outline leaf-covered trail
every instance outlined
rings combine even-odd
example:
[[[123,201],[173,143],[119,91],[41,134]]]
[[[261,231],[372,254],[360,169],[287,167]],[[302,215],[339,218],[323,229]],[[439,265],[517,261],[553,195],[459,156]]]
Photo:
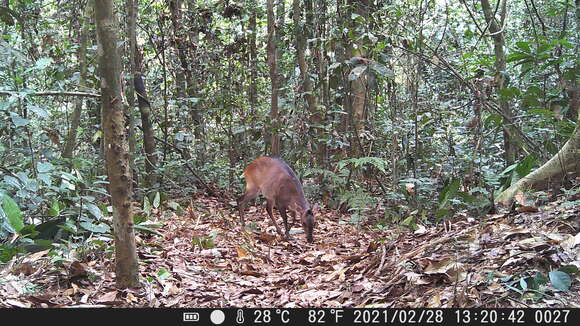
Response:
[[[212,198],[200,197],[184,205],[189,207],[178,215],[169,208],[152,209],[149,221],[163,226],[153,232],[137,231],[140,273],[144,286],[138,289],[118,290],[114,283],[114,263],[111,246],[67,248],[21,255],[0,267],[0,307],[301,307],[580,307],[580,274],[577,269],[580,264],[580,207],[553,202],[534,212],[508,212],[480,217],[464,216],[435,225],[426,224],[414,232],[392,227],[379,232],[338,222],[350,218],[330,211],[319,214],[312,244],[307,243],[303,233],[294,234],[291,241],[282,240],[275,232],[263,207],[252,207],[247,210],[247,221],[255,224],[251,231],[241,232],[238,214],[230,207]]]
[[[284,241],[277,235],[263,207],[250,207],[247,212],[248,224],[255,223],[254,231],[241,232],[237,213],[227,209],[217,202],[206,202],[209,215],[190,210],[182,216],[173,216],[166,224],[165,230],[161,231],[164,243],[159,254],[145,255],[145,265],[152,275],[162,267],[171,272],[171,277],[161,281],[168,290],[177,296],[161,296],[157,299],[162,306],[170,305],[205,307],[226,306],[245,307],[297,307],[354,306],[356,301],[350,288],[360,288],[373,286],[361,276],[347,278],[345,271],[365,255],[373,236],[348,225],[339,223],[338,218],[331,213],[319,214],[315,231],[315,243],[307,243],[297,220],[293,230],[300,233],[292,235],[292,240]],[[146,242],[157,243],[160,239],[153,237]]]

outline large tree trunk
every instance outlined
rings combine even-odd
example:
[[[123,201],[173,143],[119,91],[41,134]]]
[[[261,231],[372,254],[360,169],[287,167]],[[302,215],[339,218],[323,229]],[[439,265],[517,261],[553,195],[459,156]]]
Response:
[[[278,100],[278,81],[279,81],[277,68],[276,33],[273,0],[267,0],[267,15],[268,19],[267,28],[268,34],[267,57],[270,70],[271,86],[271,108],[270,115],[271,119],[270,136],[270,153],[274,156],[280,156],[280,137],[278,133],[279,123]]]
[[[115,249],[116,285],[120,288],[139,287],[138,263],[136,249],[131,198],[132,192],[132,173],[129,164],[128,142],[126,132],[124,111],[121,88],[121,60],[117,47],[118,24],[114,14],[112,0],[95,1],[95,16],[98,45],[98,59],[101,78],[102,123],[104,135],[104,141],[106,168],[109,182],[109,189],[113,211]]]
[[[561,180],[567,177],[578,177],[580,173],[580,111],[578,111],[578,117],[575,129],[572,136],[556,154],[542,166],[519,180],[504,191],[496,198],[496,202],[508,205],[515,195],[520,191],[528,189],[543,189],[547,185],[554,183],[559,185]]]
[[[500,24],[498,24],[494,15],[494,10],[491,6],[489,0],[481,0],[481,3],[486,22],[489,26],[489,31],[492,36],[494,44],[495,64],[496,75],[495,78],[496,89],[499,90],[505,88],[506,57],[504,52],[505,42],[504,32],[502,29],[507,14],[506,5],[507,0],[503,0],[501,5],[500,16]],[[507,166],[511,165],[515,162],[517,153],[517,146],[514,137],[516,137],[511,124],[513,120],[513,114],[511,110],[510,103],[506,101],[502,101],[498,104],[505,118],[503,122],[503,132],[505,156],[504,156]]]
[[[86,11],[81,18],[77,27],[79,32],[79,46],[77,52],[77,56],[79,64],[79,91],[84,91],[86,84],[87,71],[86,50],[88,36],[88,25],[87,21],[89,18],[87,13],[89,5],[87,7],[82,9]],[[76,145],[77,134],[80,123],[83,105],[84,101],[82,97],[77,97],[75,101],[75,107],[71,117],[71,121],[62,155],[65,158],[71,158]]]

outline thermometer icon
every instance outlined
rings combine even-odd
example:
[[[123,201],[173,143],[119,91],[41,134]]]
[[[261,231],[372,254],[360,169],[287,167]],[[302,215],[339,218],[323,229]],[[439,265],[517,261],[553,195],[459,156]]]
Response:
[[[239,324],[243,324],[244,322],[243,311],[242,309],[238,309],[237,312],[236,322]]]

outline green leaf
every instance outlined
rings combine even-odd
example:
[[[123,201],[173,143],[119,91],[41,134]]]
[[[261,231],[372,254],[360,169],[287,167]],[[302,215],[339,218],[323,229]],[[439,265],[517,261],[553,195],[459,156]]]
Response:
[[[154,229],[159,228],[163,226],[162,224],[154,223],[148,223],[144,223],[135,225],[134,228],[135,230],[147,233],[155,234],[157,235],[164,236],[158,231]]]
[[[523,177],[530,173],[536,164],[537,159],[536,158],[533,154],[530,154],[520,162],[519,162],[515,168],[516,171],[519,177]]]
[[[362,73],[366,71],[367,67],[366,65],[360,65],[354,68],[353,68],[348,77],[348,80],[351,81],[358,79],[362,74]]]
[[[526,281],[526,278],[521,278],[519,281],[521,288],[525,291],[529,290],[528,289],[528,285]]]
[[[164,268],[161,268],[157,273],[158,278],[162,280],[166,279],[170,277],[171,277],[171,273]]]
[[[51,186],[52,184],[52,180],[50,175],[46,173],[39,173],[38,175],[38,179],[39,179],[45,184],[48,186]]]
[[[515,52],[510,54],[509,54],[506,59],[507,63],[510,63],[516,61],[529,60],[533,60],[533,57],[528,54],[521,52]]]
[[[102,138],[102,132],[103,131],[99,130],[94,133],[92,138],[92,142],[95,143],[101,138]]]
[[[540,285],[544,285],[548,283],[548,279],[544,276],[544,274],[537,272],[534,277],[535,282]]]
[[[36,114],[38,116],[42,118],[49,118],[50,116],[50,114],[44,109],[40,107],[33,105],[28,105],[27,108],[28,109],[32,112]]]
[[[54,217],[59,216],[61,211],[59,202],[57,201],[53,201],[50,208],[49,207],[48,213],[49,215]]]
[[[159,209],[160,203],[160,193],[158,192],[156,192],[153,202],[153,207],[157,209],[158,207]]]
[[[3,179],[5,183],[14,187],[18,189],[21,189],[23,186],[20,181],[16,178],[11,176],[6,175]]]
[[[571,280],[570,276],[566,273],[561,271],[553,271],[549,272],[549,277],[550,281],[555,288],[561,291],[568,291],[571,285]]]
[[[148,217],[151,213],[151,204],[147,196],[144,197],[143,207],[143,211]]]
[[[486,127],[493,126],[500,126],[503,120],[503,118],[501,115],[494,113],[492,113],[485,119],[484,124]]]
[[[514,87],[510,87],[508,88],[504,88],[497,91],[497,92],[501,97],[503,99],[510,99],[518,97],[521,95],[521,91],[518,88]]]
[[[85,208],[98,220],[100,220],[103,216],[102,212],[99,207],[94,204],[90,203],[85,203]]]
[[[380,63],[376,62],[372,62],[370,65],[370,68],[374,71],[378,73],[378,74],[388,78],[394,78],[394,74],[393,71],[388,68],[384,65]]]
[[[18,205],[12,198],[7,195],[3,195],[2,207],[8,221],[9,225],[13,228],[15,232],[19,232],[24,226],[22,215],[22,213]]]
[[[54,62],[52,58],[46,57],[38,59],[33,69],[37,70],[41,70],[46,68],[52,64]]]
[[[564,272],[569,275],[574,275],[578,274],[579,270],[577,266],[575,265],[566,265],[560,268],[559,267],[559,271]]]
[[[110,228],[107,224],[103,223],[95,224],[90,222],[84,221],[79,223],[80,226],[86,230],[95,233],[110,233],[111,229]]]
[[[520,42],[516,42],[516,47],[517,47],[522,50],[529,53],[531,52],[531,49],[529,45],[531,43],[524,41],[518,41]]]
[[[52,170],[54,167],[51,163],[43,162],[42,162],[37,165],[37,169],[39,173],[44,173]]]
[[[11,119],[16,128],[28,125],[30,122],[30,121],[21,117],[21,116],[14,112],[10,112]]]

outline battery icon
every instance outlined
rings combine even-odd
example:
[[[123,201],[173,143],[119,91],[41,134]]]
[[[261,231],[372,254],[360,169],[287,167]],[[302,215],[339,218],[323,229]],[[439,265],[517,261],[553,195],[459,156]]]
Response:
[[[184,312],[183,315],[183,321],[186,322],[195,322],[199,321],[199,313],[195,312]]]

